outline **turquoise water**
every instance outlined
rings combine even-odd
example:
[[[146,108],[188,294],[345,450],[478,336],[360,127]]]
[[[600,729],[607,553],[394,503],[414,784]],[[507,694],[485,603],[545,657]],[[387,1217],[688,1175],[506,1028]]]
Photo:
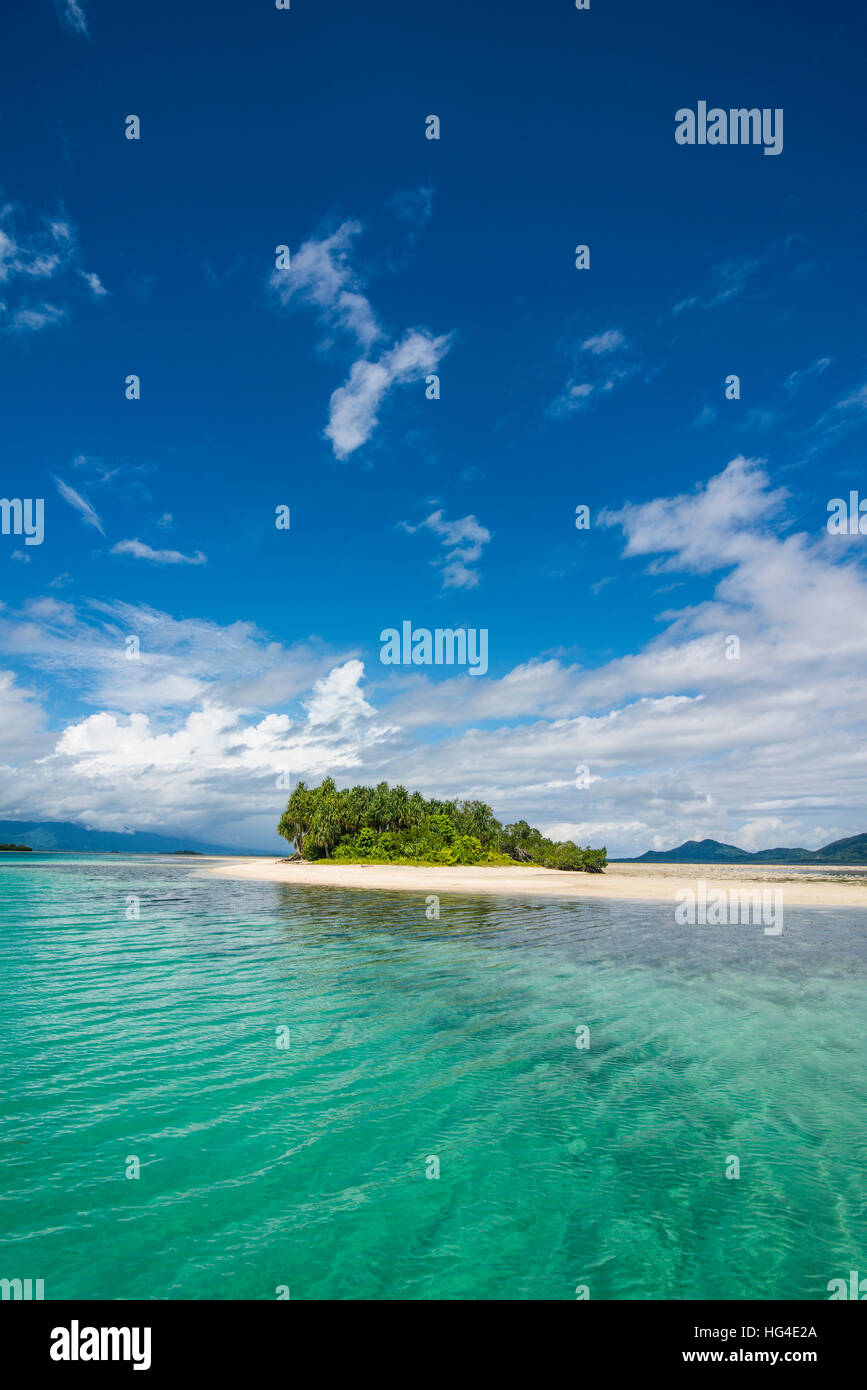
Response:
[[[245,883],[208,876],[200,865],[144,857],[4,856],[0,869],[0,1073],[3,1119],[0,1141],[0,1277],[44,1278],[46,1298],[273,1299],[281,1285],[296,1299],[573,1299],[579,1283],[595,1298],[827,1298],[827,1281],[867,1267],[867,1027],[864,1016],[867,912],[787,909],[783,936],[766,938],[759,927],[680,927],[664,905],[443,897],[439,922],[426,920],[424,896]],[[590,1026],[590,1050],[575,1047],[578,1025]],[[729,1154],[740,1159],[740,1179],[724,1177]],[[138,1180],[124,1176],[132,1155],[141,1162]],[[439,1179],[425,1177],[431,1155],[439,1159]],[[278,1028],[290,1029],[290,1047],[277,1047]]]

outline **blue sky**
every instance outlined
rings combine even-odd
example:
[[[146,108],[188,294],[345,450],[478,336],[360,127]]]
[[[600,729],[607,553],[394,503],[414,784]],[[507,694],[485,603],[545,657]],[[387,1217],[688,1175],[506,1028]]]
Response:
[[[431,793],[483,795],[498,811],[627,855],[706,834],[746,845],[810,844],[867,829],[863,806],[864,538],[827,535],[827,501],[866,486],[867,373],[863,335],[863,10],[854,4],[720,7],[592,1],[587,13],[566,4],[294,5],[39,0],[3,20],[0,99],[0,387],[4,417],[2,496],[46,499],[43,545],[0,535],[1,817],[72,819],[109,829],[182,827],[227,843],[271,845],[285,777],[400,780]],[[383,667],[378,634],[408,618],[417,627],[471,626],[489,631],[488,674]],[[784,110],[784,150],[677,145],[674,112],[698,104]],[[274,277],[276,246],[290,246],[291,270]],[[590,270],[575,270],[575,245],[591,246]],[[141,377],[141,400],[124,399],[127,375]],[[428,371],[440,375],[441,399],[425,399]],[[141,140],[124,138],[127,115],[141,117]],[[591,507],[590,530],[573,526],[578,503]],[[742,639],[738,661],[721,654],[729,634]],[[275,529],[278,505],[291,507],[291,530]],[[440,116],[441,139],[425,139],[427,115]],[[724,398],[729,374],[740,376],[740,400]],[[590,787],[575,787],[575,766],[590,767]],[[128,636],[140,638],[140,659],[126,660]]]

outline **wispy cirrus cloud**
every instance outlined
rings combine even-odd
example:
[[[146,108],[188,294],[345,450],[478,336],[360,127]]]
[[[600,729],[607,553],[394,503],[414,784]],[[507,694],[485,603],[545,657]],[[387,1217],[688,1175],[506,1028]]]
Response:
[[[727,260],[712,268],[708,287],[701,292],[687,296],[673,306],[671,313],[677,316],[690,309],[697,307],[708,309],[715,308],[741,295],[751,277],[759,270],[763,263],[761,258],[739,257]]]
[[[802,238],[789,234],[756,254],[732,256],[710,268],[705,284],[673,305],[669,313],[675,317],[695,308],[710,310],[740,298],[761,271],[764,285],[779,280],[780,276],[790,278],[804,273],[808,267],[801,263],[792,268],[791,256],[799,250]]]
[[[421,186],[416,189],[397,193],[389,199],[389,206],[395,213],[399,220],[409,224],[413,228],[420,228],[430,220],[433,212],[433,189],[429,186]]]
[[[8,202],[0,208],[0,330],[13,333],[37,332],[66,320],[69,315],[68,305],[56,301],[76,291],[78,280],[84,281],[94,299],[104,297],[107,293],[98,275],[82,269],[76,229],[63,217],[37,219],[21,230],[21,211]]]
[[[111,553],[117,555],[124,555],[162,565],[203,565],[207,563],[207,557],[199,550],[192,556],[186,555],[179,551],[171,549],[155,549],[137,539],[126,539],[118,542],[112,546]]]
[[[818,358],[806,368],[793,371],[786,379],[784,383],[784,388],[789,395],[794,395],[805,383],[822,375],[831,363],[832,359],[826,356]]]
[[[581,345],[583,351],[589,352],[596,356],[606,355],[618,350],[626,345],[625,335],[618,329],[610,329],[588,338]]]
[[[814,441],[807,455],[820,452],[867,422],[867,381],[859,387],[855,388],[824,411],[812,427]]]
[[[98,531],[101,535],[106,536],[101,520],[91,503],[81,494],[62,480],[55,477],[54,480],[60,494],[67,503],[79,512],[84,522]]]
[[[86,13],[81,0],[55,0],[55,6],[62,24],[66,27],[88,38],[89,32]]]
[[[629,351],[630,345],[620,329],[612,328],[583,339],[575,356],[576,367],[564,390],[550,403],[545,413],[551,418],[562,418],[594,405],[614,390],[619,383],[635,375],[639,368],[637,361],[631,359]],[[591,361],[585,362],[587,356]]]

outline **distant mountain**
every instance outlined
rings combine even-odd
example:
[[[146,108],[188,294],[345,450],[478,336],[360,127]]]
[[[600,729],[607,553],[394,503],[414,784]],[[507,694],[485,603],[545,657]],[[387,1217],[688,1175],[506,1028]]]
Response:
[[[669,851],[649,851],[637,858],[610,862],[645,863],[730,863],[734,864],[763,863],[867,864],[867,833],[836,841],[816,851],[799,848],[777,848],[751,853],[734,846],[710,839],[699,841],[691,840]]]
[[[108,852],[177,853],[181,851],[193,851],[203,854],[256,854],[261,852],[198,842],[183,833],[160,835],[142,831],[124,833],[90,830],[70,822],[47,821],[35,823],[7,820],[0,822],[0,840],[29,845],[34,851],[47,850],[70,852]]]

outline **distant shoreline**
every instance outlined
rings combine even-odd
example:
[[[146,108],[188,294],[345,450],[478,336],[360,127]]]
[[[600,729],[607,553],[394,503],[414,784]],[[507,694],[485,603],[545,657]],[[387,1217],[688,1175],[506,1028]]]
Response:
[[[859,877],[859,882],[844,882],[793,873],[793,865],[763,865],[747,875],[738,872],[741,866],[687,864],[627,865],[610,866],[603,874],[564,871],[533,866],[488,867],[484,866],[417,867],[380,864],[343,864],[318,861],[313,863],[231,859],[207,867],[207,873],[225,877],[314,887],[428,893],[546,897],[565,899],[617,899],[676,903],[676,891],[704,879],[708,886],[751,891],[780,886],[787,906],[813,906],[867,908],[867,868],[852,865],[851,873]],[[832,866],[838,872],[846,866]]]

